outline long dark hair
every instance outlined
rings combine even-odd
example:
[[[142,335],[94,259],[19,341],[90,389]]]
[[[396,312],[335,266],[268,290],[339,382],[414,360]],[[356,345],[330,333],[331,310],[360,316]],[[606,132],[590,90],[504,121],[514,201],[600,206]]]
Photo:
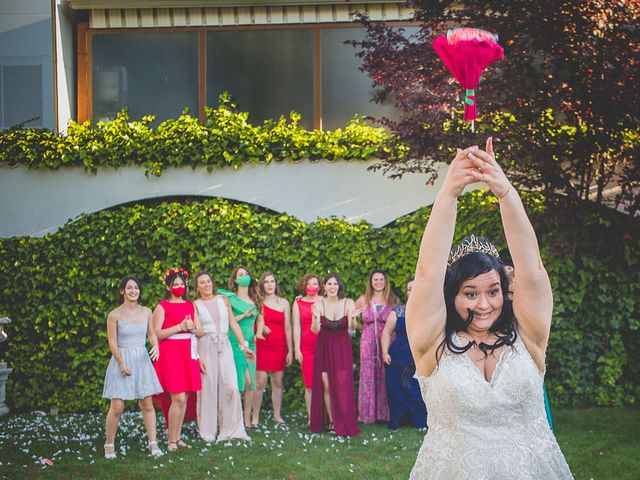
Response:
[[[436,359],[438,363],[445,349],[454,354],[460,354],[465,352],[475,345],[475,341],[470,342],[464,346],[457,346],[452,339],[454,333],[467,330],[473,319],[473,312],[469,309],[467,319],[462,318],[458,313],[455,307],[455,299],[463,282],[494,270],[500,275],[500,286],[503,298],[503,305],[501,313],[489,330],[498,337],[494,344],[486,344],[481,342],[478,346],[485,355],[504,345],[511,346],[517,338],[516,321],[514,316],[512,302],[509,298],[508,293],[509,280],[502,261],[493,255],[481,252],[471,252],[454,262],[447,270],[444,283],[444,293],[446,309],[445,337],[436,350]]]
[[[168,287],[168,290],[165,288],[164,296],[165,300],[170,300],[172,295],[170,290],[174,281],[178,277],[182,279],[185,287],[185,293],[182,298],[183,300],[187,300],[188,290],[188,285],[187,283],[188,277],[182,273],[176,271],[167,277],[164,282],[166,287]]]
[[[124,291],[126,286],[129,281],[134,281],[138,287],[139,291],[139,296],[137,302],[139,303],[142,297],[142,288],[139,280],[135,276],[128,275],[123,278],[120,283],[118,290],[121,302],[124,302]]]
[[[336,273],[330,273],[324,278],[323,283],[324,286],[330,279],[335,279],[338,284],[339,288],[338,287],[337,297],[342,300],[345,296],[345,292],[346,290],[345,285],[341,277]]]

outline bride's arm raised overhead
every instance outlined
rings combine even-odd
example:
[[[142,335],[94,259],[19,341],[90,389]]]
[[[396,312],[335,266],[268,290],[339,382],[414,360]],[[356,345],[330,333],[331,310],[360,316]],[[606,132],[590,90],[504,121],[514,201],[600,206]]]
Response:
[[[469,157],[474,163],[474,168],[470,172],[476,180],[485,183],[499,200],[501,216],[504,230],[515,271],[513,307],[518,326],[518,331],[539,369],[544,371],[544,360],[550,329],[553,306],[552,292],[549,278],[542,261],[536,235],[519,196],[496,161],[492,145],[492,139],[488,138],[486,147],[486,151],[478,150],[469,153]]]
[[[435,352],[444,337],[446,312],[443,288],[448,258],[452,243],[456,221],[457,199],[462,193],[466,185],[477,181],[472,171],[478,161],[471,160],[467,155],[479,149],[475,146],[462,150],[458,149],[455,157],[451,163],[442,186],[437,195],[421,242],[412,293],[407,303],[406,314],[407,332],[418,375],[430,375],[436,364]]]

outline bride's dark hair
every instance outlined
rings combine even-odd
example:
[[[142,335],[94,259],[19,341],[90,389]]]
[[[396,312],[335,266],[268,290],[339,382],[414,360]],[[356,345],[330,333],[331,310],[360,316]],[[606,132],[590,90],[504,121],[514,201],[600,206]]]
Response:
[[[499,338],[492,344],[479,343],[479,348],[486,354],[504,345],[513,345],[517,337],[515,326],[516,322],[513,312],[512,302],[509,298],[508,293],[509,280],[502,261],[495,256],[482,252],[472,252],[456,260],[447,270],[444,283],[444,293],[446,309],[445,337],[436,350],[436,360],[438,364],[445,349],[454,354],[460,354],[465,352],[474,345],[474,340],[463,346],[456,345],[452,338],[454,332],[467,331],[473,319],[473,312],[469,309],[467,319],[462,318],[458,313],[455,307],[455,299],[463,282],[494,270],[499,274],[501,291],[503,298],[503,305],[501,313],[489,330]]]

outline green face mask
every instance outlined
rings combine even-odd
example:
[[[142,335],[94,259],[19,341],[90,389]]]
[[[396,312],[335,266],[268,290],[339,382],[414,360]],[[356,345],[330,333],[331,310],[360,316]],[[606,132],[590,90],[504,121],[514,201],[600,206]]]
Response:
[[[250,285],[251,281],[251,276],[247,274],[246,274],[239,277],[235,280],[237,285],[240,286],[246,287]]]

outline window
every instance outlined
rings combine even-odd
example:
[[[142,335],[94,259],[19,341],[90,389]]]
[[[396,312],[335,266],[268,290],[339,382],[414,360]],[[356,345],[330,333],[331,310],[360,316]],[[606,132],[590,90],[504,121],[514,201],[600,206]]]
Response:
[[[42,65],[5,65],[0,68],[0,89],[2,98],[0,102],[1,110],[1,123],[5,128],[34,119],[24,125],[31,127],[43,126],[43,98]]]
[[[170,118],[176,118],[186,106],[194,117],[202,114],[203,105],[216,107],[221,93],[229,92],[241,111],[250,112],[249,121],[254,124],[288,115],[292,110],[302,115],[300,125],[309,129],[320,127],[329,130],[343,127],[356,114],[378,117],[398,118],[398,112],[391,99],[380,105],[370,101],[374,93],[371,80],[359,68],[362,62],[356,55],[357,49],[345,44],[346,40],[361,40],[365,34],[363,28],[349,25],[339,26],[310,25],[275,28],[243,28],[221,29],[199,28],[188,31],[145,32],[141,30],[113,33],[106,30],[90,33],[92,66],[91,113],[94,122],[113,118],[123,107],[127,107],[132,118],[137,119],[149,114],[157,115],[157,123]],[[416,27],[403,27],[409,36]]]
[[[189,108],[192,115],[198,116],[198,40],[196,32],[173,33],[142,33],[97,35],[93,36],[92,106],[93,122],[113,118],[123,107],[127,107],[132,118],[140,118],[144,115],[153,114],[158,117],[157,122],[170,118],[177,118],[185,107]]]
[[[313,29],[280,29],[276,30],[245,30],[207,31],[207,106],[216,106],[220,93],[227,91],[231,94],[241,110],[250,112],[250,121],[256,124],[268,119],[276,119],[283,115],[287,116],[292,110],[302,114],[301,125],[307,128],[313,128],[313,100],[314,96],[313,77],[314,48],[313,39]]]

